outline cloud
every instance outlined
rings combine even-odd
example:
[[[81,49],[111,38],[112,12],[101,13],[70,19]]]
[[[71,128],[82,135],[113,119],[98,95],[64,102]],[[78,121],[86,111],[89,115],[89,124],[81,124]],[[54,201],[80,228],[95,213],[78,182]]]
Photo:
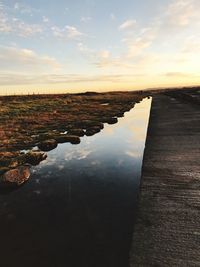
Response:
[[[99,56],[96,60],[94,64],[99,68],[105,68],[112,69],[121,73],[131,74],[135,76],[136,77],[140,77],[146,75],[146,76],[154,70],[161,60],[160,55],[148,52],[144,52],[134,57],[130,57],[128,53],[113,57],[111,54],[108,58],[102,57]]]
[[[121,56],[115,57],[111,56],[110,52],[105,50],[104,51],[100,51],[100,52],[97,57],[94,61],[94,65],[99,68],[112,68],[117,69],[115,68],[120,68],[121,70],[125,68],[126,69],[132,69],[136,66],[135,65],[127,61],[127,59],[126,59]]]
[[[125,61],[127,62],[122,61],[121,58],[109,58],[111,59],[103,60],[99,60],[93,64],[97,65],[96,66],[96,67],[101,68],[111,68],[115,69],[117,68],[121,70],[122,71],[124,69],[132,69],[132,71],[135,66],[135,64],[130,64],[132,63]]]
[[[188,25],[191,21],[195,13],[195,4],[194,0],[173,0],[170,5],[169,5],[166,13],[166,17],[169,24],[173,26],[178,26],[183,27]]]
[[[52,32],[55,37],[63,38],[64,36],[64,29],[60,29],[60,28],[56,26],[52,26],[54,27],[51,27]]]
[[[53,26],[51,29],[53,33],[53,35],[62,39],[75,40],[81,40],[79,39],[85,35],[86,34],[81,33],[76,27],[67,25],[63,28],[60,28],[56,26]]]
[[[162,75],[164,75],[164,76],[172,78],[191,78],[196,76],[195,74],[191,73],[177,72],[168,72]]]
[[[99,50],[92,49],[88,47],[82,43],[78,43],[77,48],[78,46],[78,49],[82,54],[87,59],[94,65],[98,68],[133,68],[133,64],[129,62],[127,62],[127,58],[126,58],[121,55],[113,57],[110,52],[109,50],[103,50],[97,51]]]
[[[8,33],[12,31],[12,27],[9,22],[9,21],[6,16],[2,11],[0,8],[0,32],[7,33]]]
[[[49,22],[49,18],[45,16],[42,17],[44,23],[48,23]]]
[[[16,2],[14,5],[14,11],[18,12],[22,14],[27,14],[33,16],[34,13],[37,12],[38,12],[38,10],[29,6],[29,5],[22,3]]]
[[[133,158],[141,158],[141,152],[139,151],[133,150],[135,151],[126,151],[125,154]]]
[[[80,41],[77,45],[77,48],[79,52],[83,55],[85,59],[93,62],[96,59],[97,53],[94,49],[89,48],[88,46],[81,42]]]
[[[6,13],[4,9],[5,9],[5,8],[2,2],[0,2],[0,32],[8,33],[12,31],[12,28],[10,24],[9,25],[9,20]]]
[[[198,1],[194,0],[172,0],[169,5],[165,7],[163,11],[162,16],[158,16],[152,19],[151,20],[148,26],[138,30],[138,27],[133,33],[131,37],[129,33],[128,37],[123,39],[122,41],[126,46],[127,52],[126,57],[132,59],[137,59],[138,56],[142,56],[145,50],[149,48],[154,46],[155,42],[159,43],[161,45],[165,43],[170,45],[174,39],[170,40],[168,38],[174,36],[177,41],[179,37],[183,32],[179,31],[181,30],[189,25],[192,21],[194,26],[196,22],[194,18],[197,18],[197,14],[196,10],[198,9]],[[136,25],[136,21],[132,20],[128,20],[120,25],[119,29],[125,31],[132,28]],[[187,49],[185,46],[184,52],[194,49],[194,51],[199,51],[197,42],[193,42],[193,45],[188,43]]]
[[[113,21],[117,19],[116,18],[115,14],[111,13],[110,15],[110,19]]]
[[[65,153],[64,158],[65,161],[69,161],[74,159],[79,160],[81,160],[87,158],[92,152],[92,150],[87,148],[88,147],[83,148],[79,149],[81,148],[73,148],[70,152],[69,150]]]
[[[130,30],[134,28],[137,22],[135,21],[137,20],[126,20],[126,21],[122,23],[119,27],[119,30]]]
[[[92,19],[92,18],[88,16],[89,17],[81,17],[80,21],[85,23],[91,21]]]
[[[103,59],[108,59],[110,56],[110,52],[107,50],[102,50],[101,52],[100,50],[99,57]]]
[[[69,39],[77,39],[84,35],[84,34],[77,30],[77,28],[73,26],[68,26],[68,25],[65,27],[67,31],[67,35]]]
[[[46,69],[57,70],[61,67],[59,63],[54,58],[44,55],[43,56],[39,55],[35,52],[33,50],[27,49],[21,49],[14,47],[8,47],[0,46],[0,69],[5,71],[7,70],[12,71],[10,70],[19,71],[26,71],[35,72],[33,71],[39,72]]]
[[[147,48],[151,45],[152,41],[145,38],[139,37],[135,40],[127,40],[126,42],[128,46],[128,52],[127,54],[128,58],[133,58],[139,55],[143,52],[143,50]]]
[[[198,36],[190,36],[186,41],[182,50],[182,53],[187,54],[193,54],[195,53],[196,55],[200,55],[200,35]]]
[[[154,40],[156,39],[157,35],[157,29],[153,27],[148,27],[150,28],[144,28],[140,30],[139,34],[135,38],[131,37],[123,39],[122,42],[126,44],[127,46],[127,55],[125,55],[129,58],[134,58],[143,53],[145,49],[146,49],[151,46]]]
[[[110,53],[110,51],[106,50],[102,50],[98,53],[97,58],[94,59],[96,60],[95,65],[99,68],[111,67],[115,66],[115,67],[120,63],[120,59],[116,58],[113,58]]]
[[[80,82],[87,83],[94,82],[116,83],[117,87],[119,81],[124,83],[137,80],[140,80],[139,75],[143,75],[141,81],[145,74],[145,81],[150,81],[150,77],[156,77],[156,75],[166,81],[184,78],[188,72],[192,72],[197,73],[200,55],[200,39],[196,33],[200,25],[198,15],[199,0],[168,0],[161,4],[162,10],[154,17],[141,18],[139,22],[131,18],[122,19],[121,24],[113,13],[107,13],[107,18],[111,25],[107,32],[113,29],[114,24],[118,23],[113,34],[113,39],[106,35],[105,40],[99,35],[91,41],[89,38],[83,38],[86,36],[78,26],[80,22],[87,23],[91,21],[91,17],[83,16],[78,18],[78,25],[68,22],[66,24],[53,24],[53,20],[50,20],[39,11],[37,15],[30,19],[29,14],[35,14],[36,10],[32,9],[27,6],[22,5],[22,1],[19,1],[11,8],[2,4],[0,0],[0,34],[4,37],[4,42],[8,41],[10,47],[4,47],[0,46],[0,55],[1,83],[10,84],[36,84],[36,83],[53,85],[57,83],[64,84],[71,83],[75,83],[78,88]],[[61,72],[60,65],[55,58],[39,54],[29,49],[21,49],[17,47],[18,41],[24,41],[18,38],[18,36],[25,38],[29,37],[26,43],[32,42],[33,36],[39,37],[46,36],[44,47],[48,44],[48,40],[54,39],[55,43],[59,40],[66,45],[66,41],[75,41],[73,48],[70,44],[70,49],[76,49],[77,57],[72,60],[72,68],[79,64],[78,57],[83,56],[84,58],[80,63],[87,67],[82,71],[86,74],[89,69],[95,73],[105,73],[109,75],[93,75],[57,74]],[[11,44],[13,41],[17,43],[15,47]],[[124,38],[120,44],[120,35]],[[135,79],[127,75],[134,74]],[[61,52],[65,53],[64,45]],[[30,47],[36,45],[35,41]],[[62,16],[66,9],[63,8]],[[81,68],[77,66],[76,71]],[[50,75],[43,75],[48,72]]]
[[[37,24],[28,24],[24,22],[23,21],[16,18],[13,18],[12,22],[13,24],[12,31],[18,35],[22,37],[25,37],[34,36],[34,35],[43,33],[43,27],[41,25]]]
[[[198,26],[199,20],[199,13],[198,11],[200,7],[199,2],[198,0],[171,0],[169,5],[165,7],[166,8],[162,11],[162,15],[156,17],[154,21],[155,26],[160,29],[159,30],[159,37],[162,38],[168,39],[173,36],[174,34],[175,38],[183,33],[192,26],[193,28],[196,27],[200,27]]]
[[[25,22],[21,19],[15,17],[8,14],[6,11],[7,8],[3,5],[1,5],[0,8],[0,32],[5,33],[3,34],[13,33],[21,37],[27,37],[43,33],[43,28],[41,25],[37,24],[30,24]],[[15,5],[15,9],[19,9],[21,7],[20,6],[17,2]],[[28,12],[28,7],[26,10],[27,14]]]
[[[180,62],[189,62],[187,58],[180,53],[194,53],[192,50],[198,53],[199,49],[198,40],[193,40],[184,46],[184,50],[181,51],[182,42],[179,44],[179,35],[183,33],[177,30],[186,26],[186,20],[188,24],[195,14],[191,14],[191,10],[194,3],[194,0],[179,0],[175,1],[173,0],[166,6],[162,13],[162,16],[159,15],[149,21],[147,25],[142,28],[136,27],[136,20],[127,20],[120,25],[120,30],[125,32],[125,37],[122,41],[125,52],[123,52],[117,56],[113,56],[108,50],[95,51],[82,45],[78,49],[86,55],[87,55],[90,61],[98,68],[104,69],[105,68],[112,70],[119,70],[120,68],[128,73],[133,72],[137,75],[150,73],[150,75],[158,73],[162,65],[166,72],[171,69],[172,71],[180,68],[182,69]],[[166,50],[163,52],[155,50],[157,46],[161,47],[165,45],[165,49],[169,45],[170,50],[175,41],[176,49],[178,48],[178,43],[180,46],[180,52],[170,52]],[[175,37],[169,40],[169,35]],[[176,26],[172,27],[172,21]],[[135,28],[135,30],[131,32],[129,30]],[[181,36],[180,40],[182,40]]]
[[[41,16],[42,24],[34,23],[29,23],[22,19],[23,16],[18,15],[18,13],[32,15],[36,12],[40,12],[38,10],[28,6],[19,2],[15,3],[12,9],[9,7],[4,5],[0,3],[0,32],[5,34],[9,34],[11,33],[21,37],[31,37],[37,35],[43,36],[45,34],[49,35],[49,29],[51,34],[62,39],[73,40],[80,40],[86,34],[81,33],[76,27],[69,25],[64,26],[66,27],[61,28],[55,25],[50,28],[48,26],[49,22],[49,18],[45,16]],[[82,20],[89,20],[91,17],[83,17]]]
[[[79,51],[82,52],[91,53],[95,51],[89,48],[84,44],[81,42],[80,41],[77,45]]]
[[[21,74],[14,72],[8,72],[6,73],[0,73],[1,86],[12,85],[44,84],[65,84],[74,83],[72,84],[79,83],[85,83],[98,82],[102,83],[106,82],[113,83],[126,82],[128,78],[132,77],[133,79],[134,75],[128,76],[130,75],[122,75],[118,74],[114,75],[91,75],[69,74],[45,74],[41,75],[37,74]]]

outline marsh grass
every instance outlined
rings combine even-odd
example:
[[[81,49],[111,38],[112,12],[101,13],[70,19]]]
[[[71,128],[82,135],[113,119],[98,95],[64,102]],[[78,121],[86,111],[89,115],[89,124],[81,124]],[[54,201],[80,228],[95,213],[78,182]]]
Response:
[[[99,133],[104,127],[104,123],[112,124],[117,123],[119,117],[123,117],[125,112],[129,111],[137,103],[147,96],[147,93],[139,94],[131,92],[120,92],[116,93],[106,93],[98,94],[94,93],[88,94],[47,95],[37,96],[23,96],[1,97],[0,138],[0,175],[2,175],[10,169],[17,168],[27,163],[33,165],[45,159],[41,151],[48,151],[57,147],[57,143],[62,143],[69,142],[73,144],[81,143],[80,137],[85,135],[90,136]],[[37,147],[36,152],[41,154],[32,153],[34,147]],[[29,153],[20,152],[25,150]],[[105,103],[107,105],[101,105]]]

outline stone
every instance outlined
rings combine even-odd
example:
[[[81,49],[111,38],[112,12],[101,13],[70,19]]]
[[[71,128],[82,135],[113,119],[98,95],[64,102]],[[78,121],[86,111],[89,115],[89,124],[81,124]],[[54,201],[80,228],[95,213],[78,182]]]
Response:
[[[69,142],[73,144],[79,144],[80,142],[80,138],[79,136],[64,134],[60,134],[62,135],[55,136],[56,141],[59,143],[64,143]]]
[[[38,148],[42,150],[43,151],[49,151],[55,149],[57,146],[57,141],[54,139],[51,139],[43,141],[42,142],[38,144]]]
[[[30,175],[30,167],[28,166],[22,166],[17,168],[16,168],[8,171],[3,174],[1,182],[4,185],[13,186],[19,186],[26,182],[29,179]]]
[[[68,131],[68,135],[75,135],[81,137],[85,135],[85,133],[83,129],[71,129]]]
[[[86,130],[86,134],[85,132],[86,136],[91,136],[101,131],[102,130],[98,127],[91,127],[87,129]]]
[[[47,158],[47,154],[45,153],[44,153],[37,151],[32,151],[28,152],[28,153],[24,155],[26,163],[28,163],[35,166],[39,164],[39,163]]]
[[[118,121],[119,120],[115,117],[106,117],[108,118],[104,117],[106,118],[102,118],[102,120],[104,123],[113,124],[117,123]]]
[[[103,123],[98,121],[87,120],[83,120],[78,122],[77,121],[77,126],[79,126],[81,128],[85,128],[98,126],[99,128],[103,129],[104,127]]]

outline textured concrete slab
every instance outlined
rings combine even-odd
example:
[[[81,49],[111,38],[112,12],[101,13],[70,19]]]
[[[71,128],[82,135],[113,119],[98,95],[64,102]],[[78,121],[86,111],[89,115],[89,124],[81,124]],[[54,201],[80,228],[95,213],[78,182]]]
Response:
[[[143,163],[141,186],[139,199],[138,218],[135,226],[133,238],[132,248],[130,256],[130,266],[163,266],[161,267],[170,266],[200,266],[200,106],[171,96],[161,95],[155,95],[153,99],[146,145]]]

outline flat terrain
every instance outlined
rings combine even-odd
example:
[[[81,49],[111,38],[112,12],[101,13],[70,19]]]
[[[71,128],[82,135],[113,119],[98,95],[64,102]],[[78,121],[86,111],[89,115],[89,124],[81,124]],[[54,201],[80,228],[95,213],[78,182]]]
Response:
[[[192,90],[168,90],[152,92],[143,92],[90,93],[71,95],[14,96],[6,97],[0,97],[0,193],[5,194],[11,185],[18,186],[27,181],[30,176],[30,167],[38,164],[47,157],[46,152],[55,148],[60,143],[69,143],[77,144],[81,141],[80,137],[85,135],[89,136],[99,133],[104,127],[104,123],[114,124],[118,122],[118,118],[123,116],[125,112],[131,109],[146,96],[152,95],[153,99],[145,152],[143,163],[142,178],[138,212],[133,238],[131,255],[131,266],[158,266],[162,267],[169,266],[200,266],[200,166],[199,162],[200,142],[200,105],[199,88]]]
[[[118,117],[123,117],[125,112],[133,108],[136,103],[141,101],[143,97],[147,96],[147,93],[137,93],[131,92],[123,93],[118,92],[116,93],[93,93],[57,95],[10,96],[0,97],[0,110],[1,114],[0,121],[0,175],[11,169],[21,166],[26,163],[36,165],[47,157],[42,152],[52,150],[60,143],[64,143],[69,142],[75,144],[80,143],[80,137],[85,135],[90,136],[100,132],[104,127],[104,123],[114,124],[118,122]],[[32,152],[25,155],[24,150]],[[16,176],[16,173],[11,173]]]
[[[117,117],[122,117],[124,113],[134,107],[134,104],[140,101],[143,97],[142,95],[130,92],[124,93],[116,92],[118,93],[103,93],[101,94],[95,93],[56,95],[41,95],[19,96],[10,96],[0,97],[0,110],[1,114],[0,121],[0,151],[12,151],[18,149],[30,148],[34,146],[40,141],[55,137],[61,133],[68,132],[68,135],[82,136],[81,129],[87,130],[88,135],[93,131],[94,133],[103,128],[102,123],[107,122],[112,124],[117,122]]]
[[[19,181],[20,186],[7,189],[0,186],[0,235],[1,239],[0,252],[0,267],[78,267],[129,267],[129,253],[135,216],[137,193],[139,185],[144,146],[149,115],[151,100],[145,98],[142,102],[137,104],[130,112],[126,112],[124,118],[120,118],[117,123],[117,116],[108,121],[116,125],[103,124],[104,129],[94,136],[85,136],[81,138],[80,144],[74,145],[69,143],[59,144],[57,148],[47,152],[47,158],[37,166],[23,165],[23,159],[30,162],[30,158],[34,155],[38,157],[44,152],[36,147],[28,151],[18,151],[24,153],[13,159],[15,146],[10,146],[13,150],[2,152],[5,156],[2,160],[11,159],[9,166],[10,170],[3,175],[3,179]],[[132,107],[136,100],[137,96],[131,96],[128,101],[122,101],[123,94],[113,95],[112,103],[104,102],[100,105],[97,101],[87,116],[94,117],[92,121],[84,121],[88,128],[76,130],[77,134],[82,132],[88,135],[89,123],[100,124],[95,119],[94,113],[101,109],[100,119],[104,118],[101,115],[105,110],[108,117],[110,109],[113,114],[126,107],[129,102]],[[81,96],[83,99],[87,97],[88,101],[82,101],[77,107],[80,111],[86,111],[86,106],[92,105],[94,97]],[[62,135],[63,129],[61,134],[49,131],[60,142],[62,136],[64,142],[69,137],[68,133]],[[55,140],[40,140],[42,133],[37,136],[39,142],[38,146],[41,147],[41,143],[55,144]],[[59,129],[59,112],[56,112],[56,120],[52,120]],[[74,122],[83,123],[82,117],[77,115]],[[55,109],[66,108],[64,104],[65,100]],[[74,98],[75,105],[80,96],[68,96]],[[64,115],[67,122],[71,110]],[[64,130],[68,128],[69,124],[65,122],[63,126]],[[22,184],[23,179],[15,179],[22,177],[29,180]],[[42,108],[42,102],[39,98],[36,102],[40,103]],[[112,110],[113,106],[118,106],[117,110]],[[46,134],[44,127],[45,138],[50,138]],[[43,121],[40,116],[41,127]],[[33,126],[36,123],[32,119]],[[18,106],[24,104],[19,102]],[[51,121],[51,111],[49,117]],[[23,148],[23,143],[19,143]]]
[[[154,95],[153,100],[143,164],[141,187],[139,199],[139,208],[137,220],[134,231],[131,255],[131,266],[158,266],[162,267],[167,266],[200,266],[200,166],[199,162],[200,150],[200,115],[199,94],[194,95],[190,94],[171,93],[164,95]]]

